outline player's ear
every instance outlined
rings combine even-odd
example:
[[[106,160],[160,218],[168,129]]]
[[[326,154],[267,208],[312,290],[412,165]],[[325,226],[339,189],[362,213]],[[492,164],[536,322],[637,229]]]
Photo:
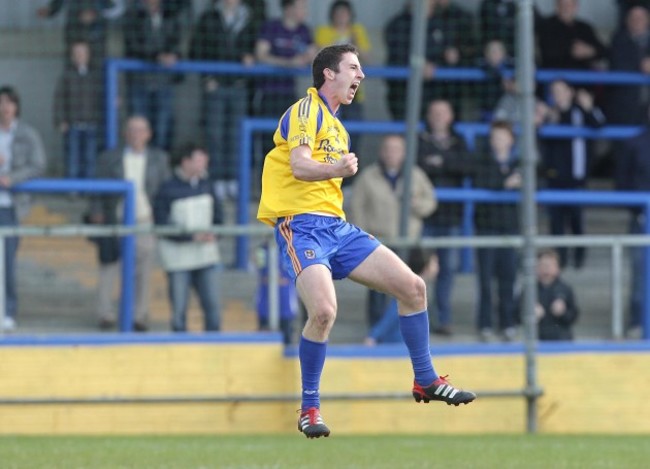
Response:
[[[335,78],[335,72],[332,70],[328,68],[325,68],[324,70],[325,76],[326,78],[331,80]]]

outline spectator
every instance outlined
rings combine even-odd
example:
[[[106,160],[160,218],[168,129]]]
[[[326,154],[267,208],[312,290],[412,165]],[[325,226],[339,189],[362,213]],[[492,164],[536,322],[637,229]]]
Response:
[[[350,209],[350,218],[353,223],[363,230],[377,237],[388,239],[397,237],[399,233],[400,202],[403,191],[402,169],[406,155],[406,145],[402,135],[388,135],[382,140],[378,162],[361,171],[353,186]],[[422,231],[422,220],[435,210],[436,204],[433,186],[420,168],[414,166],[412,175],[410,200],[411,204],[411,211],[409,215],[408,236],[417,239]],[[387,299],[385,295],[369,289],[368,306],[368,319],[371,326],[380,318],[383,313]]]
[[[517,26],[517,4],[516,0],[482,0],[479,9],[479,30],[480,44],[486,44],[493,40],[499,40],[505,45],[508,55],[514,58],[515,52],[515,34]],[[534,19],[536,24],[539,22],[539,13],[537,7],[533,6]]]
[[[216,235],[209,230],[213,225],[222,224],[222,211],[221,202],[216,198],[207,173],[209,157],[206,150],[195,144],[189,143],[181,147],[174,156],[174,173],[171,178],[162,183],[154,199],[153,211],[156,225],[170,225],[190,230],[204,229],[205,230],[186,235],[176,235],[159,238],[158,244],[162,266],[167,273],[169,297],[172,310],[171,330],[175,332],[183,332],[187,331],[186,316],[191,286],[196,291],[204,316],[204,330],[217,332],[220,328],[220,313],[218,293],[218,270],[220,262],[220,256]]]
[[[595,69],[598,61],[604,59],[606,54],[606,48],[598,38],[591,25],[576,18],[579,5],[577,0],[556,0],[556,13],[540,21],[539,28],[540,67],[551,69]]]
[[[479,18],[480,28],[479,35],[481,44],[486,44],[491,41],[496,40],[500,41],[505,45],[508,55],[513,56],[515,52],[514,48],[515,40],[517,5],[515,0],[482,0],[479,9]]]
[[[621,153],[616,156],[616,189],[623,191],[631,191],[650,192],[650,126],[646,125],[644,132],[624,142]],[[645,267],[645,256],[646,248],[642,247],[630,247],[631,263],[629,317],[626,334],[629,339],[640,339],[642,335],[642,311],[645,295],[645,281],[647,273]],[[630,211],[629,234],[647,234],[645,229],[646,219],[642,209],[636,207]]]
[[[453,131],[454,114],[450,102],[443,100],[437,100],[430,103],[427,109],[426,128],[419,136],[418,151],[418,165],[426,174],[435,188],[463,188],[464,178],[471,173],[469,160],[465,141]],[[448,248],[437,248],[439,271],[435,281],[435,298],[437,314],[437,321],[430,320],[433,333],[447,336],[452,334],[451,323],[452,314],[451,307],[451,299],[454,275],[456,268],[452,259],[455,250]],[[424,219],[423,235],[430,237],[442,237],[458,235],[462,224],[463,206],[457,203],[441,203],[435,212]]]
[[[95,177],[95,171],[98,148],[98,133],[100,124],[103,92],[102,88],[102,75],[94,66],[90,57],[91,52],[88,43],[81,41],[71,45],[70,64],[60,77],[57,84],[54,102],[54,116],[55,126],[64,136],[65,168],[65,178],[91,178]]]
[[[161,0],[142,0],[145,8],[132,10],[125,19],[124,26],[125,50],[126,57],[152,62],[164,67],[173,67],[179,58],[180,32],[178,19],[165,13],[161,7]],[[172,143],[174,84],[177,77],[169,73],[149,72],[139,73],[130,74],[128,82],[129,114],[145,116],[153,127],[153,143],[159,148],[169,150]]]
[[[537,320],[538,338],[543,341],[568,341],[573,340],[572,326],[578,318],[579,311],[572,287],[562,279],[558,253],[550,248],[538,251],[536,272],[537,276],[537,289],[538,301],[535,307],[535,316]],[[519,301],[519,316],[522,312],[522,299]]]
[[[0,227],[14,227],[18,225],[21,218],[25,216],[29,208],[29,197],[25,194],[13,194],[10,189],[16,184],[41,176],[45,171],[46,159],[42,141],[37,131],[20,119],[20,96],[11,86],[0,86]],[[0,286],[5,292],[4,319],[0,329],[4,331],[13,331],[16,327],[17,301],[16,276],[16,257],[19,240],[14,236],[4,237],[4,285]]]
[[[507,72],[514,73],[514,63],[511,58],[507,55],[507,51],[503,43],[497,40],[492,40],[485,45],[484,52],[484,56],[478,63],[479,67],[486,73],[486,80],[476,85],[477,96],[481,118],[484,122],[492,120],[492,114],[503,92],[507,90],[508,83],[512,81]]]
[[[366,30],[363,24],[355,21],[355,13],[351,2],[347,0],[336,0],[331,4],[329,12],[329,24],[320,26],[316,29],[315,38],[316,45],[320,48],[335,44],[354,44],[359,52],[359,58],[364,63],[368,63],[371,44]],[[353,102],[340,110],[339,119],[345,122],[349,120],[354,121],[363,120],[363,107],[364,97],[363,88],[359,88]],[[351,150],[354,151],[360,134],[354,133],[350,136]],[[348,179],[343,179],[345,184]]]
[[[639,6],[632,8],[628,11],[624,28],[616,32],[611,42],[609,63],[611,71],[641,72],[650,75],[650,23],[648,10],[643,7]],[[627,85],[610,86],[606,87],[607,99],[607,118],[610,123],[623,125],[641,125],[645,122],[649,100],[647,85]]]
[[[371,346],[384,343],[398,343],[402,341],[402,338],[399,325],[399,319],[397,301],[393,298],[391,298],[380,319],[370,331],[364,342],[365,345]],[[428,255],[421,249],[417,248],[409,249],[408,265],[413,271],[418,273],[423,280],[428,283],[434,280],[438,272],[438,264],[436,254]]]
[[[591,155],[591,150],[585,138],[575,138],[570,140],[565,138],[550,138],[544,140],[542,165],[548,188],[554,189],[580,189],[585,187],[588,180]],[[586,126],[594,128],[604,125],[605,119],[601,111],[594,105],[592,96],[585,90],[576,91],[564,81],[560,80],[551,83],[551,91],[553,102],[548,112],[548,123],[568,125],[578,127]],[[551,235],[561,235],[565,233],[565,226],[568,222],[573,235],[580,235],[584,234],[583,207],[573,205],[550,205],[548,209]],[[582,268],[585,261],[586,251],[585,247],[576,247],[574,253],[574,267]],[[558,249],[562,269],[567,265],[568,251],[566,247],[562,247]]]
[[[480,339],[487,342],[493,339],[493,313],[492,280],[496,278],[497,286],[499,326],[504,340],[511,341],[515,339],[516,334],[514,318],[515,312],[514,287],[518,263],[515,249],[511,247],[500,248],[489,247],[477,249],[479,289],[478,326]],[[491,124],[488,150],[476,164],[476,174],[475,183],[477,187],[495,190],[512,190],[520,188],[522,180],[517,161],[513,151],[515,140],[511,125],[505,122],[496,121]],[[476,204],[475,221],[477,236],[498,236],[519,234],[518,212],[517,206],[511,203]]]
[[[502,83],[503,85],[503,93],[499,99],[492,114],[492,121],[506,121],[514,125],[521,121],[520,99],[519,99],[516,81],[512,78],[504,78]],[[534,116],[534,122],[536,127],[541,126],[547,119],[549,107],[545,102],[539,99],[535,99]]]
[[[650,10],[650,0],[615,0],[618,5],[618,9],[619,27],[622,28],[625,26],[626,19],[628,15],[629,10],[633,8],[638,6],[643,7],[647,10]]]
[[[92,57],[101,64],[106,55],[107,17],[112,15],[113,4],[111,0],[76,0],[72,1],[62,0],[50,0],[47,6],[42,7],[37,10],[38,17],[49,18],[56,16],[65,5],[66,11],[66,16],[64,30],[64,37],[66,48],[66,58],[69,57],[71,45],[82,40],[90,45]]]
[[[286,267],[278,255],[279,291],[278,303],[279,311],[279,326],[283,336],[283,343],[288,346],[293,342],[294,330],[294,322],[299,307],[298,296],[296,286],[287,271]],[[266,331],[270,330],[270,321],[269,268],[269,257],[268,253],[269,247],[268,242],[257,248],[256,255],[256,263],[258,270],[259,279],[256,298],[256,306],[258,321],[258,327],[260,331]]]
[[[151,225],[153,221],[152,208],[154,197],[160,186],[170,175],[168,155],[164,151],[148,146],[151,139],[151,129],[148,121],[143,116],[132,116],[126,122],[124,131],[125,143],[122,147],[100,154],[97,174],[97,178],[128,180],[134,184],[136,201],[136,221],[138,225]],[[98,304],[99,326],[102,330],[114,327],[116,317],[112,302],[113,285],[118,274],[119,246],[117,238],[101,238],[98,248],[100,266],[99,271]],[[150,276],[155,258],[155,243],[152,235],[145,234],[136,236],[135,315],[134,329],[139,332],[148,330],[148,319],[150,303]],[[121,208],[118,197],[96,197],[91,200],[90,219],[91,223],[114,225],[120,220]]]
[[[307,14],[307,0],[281,0],[282,18],[267,21],[262,27],[255,48],[255,56],[260,63],[287,68],[303,68],[308,66],[317,54],[311,30],[305,22]],[[297,99],[295,92],[295,78],[291,76],[280,76],[282,77],[264,78],[258,85],[258,95],[255,99],[257,103],[257,113],[262,116],[276,118],[284,113]],[[266,154],[273,146],[271,135],[267,134],[264,136],[263,153]]]
[[[219,199],[224,200],[227,196],[236,197],[238,190],[238,166],[240,139],[240,121],[246,116],[249,98],[247,80],[241,76],[208,74],[203,76],[202,85],[205,132],[210,158],[209,176],[215,184]],[[194,31],[190,48],[190,57],[196,60],[237,62],[246,65],[252,65],[254,61],[255,32],[249,7],[240,0],[224,0],[219,2],[214,1],[213,6],[203,13]]]
[[[448,0],[429,0],[427,4],[427,39],[425,47],[425,58],[423,96],[425,102],[443,98],[451,101],[457,115],[460,109],[461,88],[458,83],[446,83],[442,87],[440,82],[432,81],[435,77],[436,67],[450,67],[459,66],[463,61],[467,63],[472,57],[467,55],[473,40],[460,38],[461,36],[472,37],[472,29],[470,25],[470,17],[461,10],[450,4]],[[384,38],[387,50],[387,65],[396,66],[408,66],[410,55],[410,41],[412,18],[411,7],[408,2],[404,9],[390,20],[384,28]],[[405,80],[387,80],[388,90],[387,97],[390,112],[394,120],[404,120],[406,113],[406,96],[407,84]]]

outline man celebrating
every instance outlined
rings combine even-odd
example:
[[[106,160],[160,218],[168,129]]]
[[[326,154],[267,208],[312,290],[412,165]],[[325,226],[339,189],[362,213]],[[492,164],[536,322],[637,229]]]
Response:
[[[262,194],[257,219],[274,227],[277,241],[290,275],[294,277],[299,294],[309,314],[299,345],[302,380],[302,406],[297,428],[309,438],[329,436],[330,432],[320,414],[319,383],[325,360],[327,340],[336,316],[336,297],[333,280],[347,277],[359,283],[394,296],[398,302],[401,332],[410,354],[415,375],[413,395],[417,402],[437,400],[456,405],[473,401],[476,394],[457,389],[434,372],[429,351],[429,334],[425,284],[397,255],[381,244],[371,235],[345,221],[341,188],[342,178],[353,176],[358,170],[357,156],[349,151],[349,136],[336,115],[340,106],[351,104],[364,76],[355,47],[349,44],[325,47],[314,59],[312,70],[314,87],[308,89],[307,96],[290,107],[281,118],[274,136],[275,147],[266,155],[262,177]]]

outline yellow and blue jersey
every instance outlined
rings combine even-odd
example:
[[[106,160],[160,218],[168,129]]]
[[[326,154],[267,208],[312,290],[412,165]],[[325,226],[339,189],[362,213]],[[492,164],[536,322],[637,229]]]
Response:
[[[279,218],[298,214],[319,212],[333,215],[345,219],[341,186],[342,178],[336,178],[320,181],[302,181],[295,178],[290,165],[290,154],[293,149],[301,145],[308,145],[312,152],[312,159],[320,163],[333,164],[349,151],[349,135],[339,120],[331,111],[328,105],[315,88],[309,88],[306,96],[290,107],[281,118],[273,138],[275,146],[265,157],[262,178],[262,193],[257,218],[264,223],[274,226]]]

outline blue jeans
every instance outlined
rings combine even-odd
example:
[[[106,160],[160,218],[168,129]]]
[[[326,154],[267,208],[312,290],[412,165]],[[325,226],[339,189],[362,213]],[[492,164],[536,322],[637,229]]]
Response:
[[[248,101],[248,94],[246,86],[221,86],[213,92],[205,93],[205,128],[207,144],[210,157],[210,177],[214,180],[237,180],[240,143],[240,123],[247,113]]]
[[[492,279],[496,276],[497,284],[499,326],[502,331],[515,325],[514,316],[515,310],[514,287],[518,265],[516,249],[512,248],[477,248],[478,263],[479,297],[477,325],[479,330],[483,329],[492,328],[493,301],[492,296]],[[478,235],[502,235],[504,234],[490,231],[479,232]]]
[[[95,172],[98,148],[97,147],[97,126],[93,124],[72,124],[66,133],[64,138],[65,152],[65,174],[66,178],[73,178],[90,179],[95,176]]]
[[[15,318],[17,311],[16,267],[16,257],[19,241],[18,237],[5,237],[5,260],[4,264],[5,272],[5,315],[12,318]],[[0,209],[0,226],[4,227],[17,226],[18,224],[14,207],[4,207]]]
[[[435,302],[437,313],[437,325],[446,327],[450,325],[452,316],[451,307],[451,300],[454,276],[457,267],[454,263],[456,250],[449,248],[438,248],[436,251],[438,256],[439,272],[434,284],[435,296]],[[445,226],[425,225],[423,229],[424,236],[429,237],[443,237],[458,236],[461,228]]]
[[[129,88],[129,111],[131,115],[139,115],[147,118],[151,126],[153,133],[153,137],[152,141],[153,145],[161,149],[170,150],[171,146],[171,142],[173,118],[173,100],[174,94],[172,86],[151,87],[137,82],[131,84]]]
[[[190,291],[191,285],[197,294],[204,316],[204,330],[209,331],[218,331],[220,327],[220,310],[218,298],[218,273],[219,267],[215,265],[191,270],[167,272],[169,295],[172,308],[172,316],[171,327],[173,331],[180,332],[187,330],[186,317]]]

